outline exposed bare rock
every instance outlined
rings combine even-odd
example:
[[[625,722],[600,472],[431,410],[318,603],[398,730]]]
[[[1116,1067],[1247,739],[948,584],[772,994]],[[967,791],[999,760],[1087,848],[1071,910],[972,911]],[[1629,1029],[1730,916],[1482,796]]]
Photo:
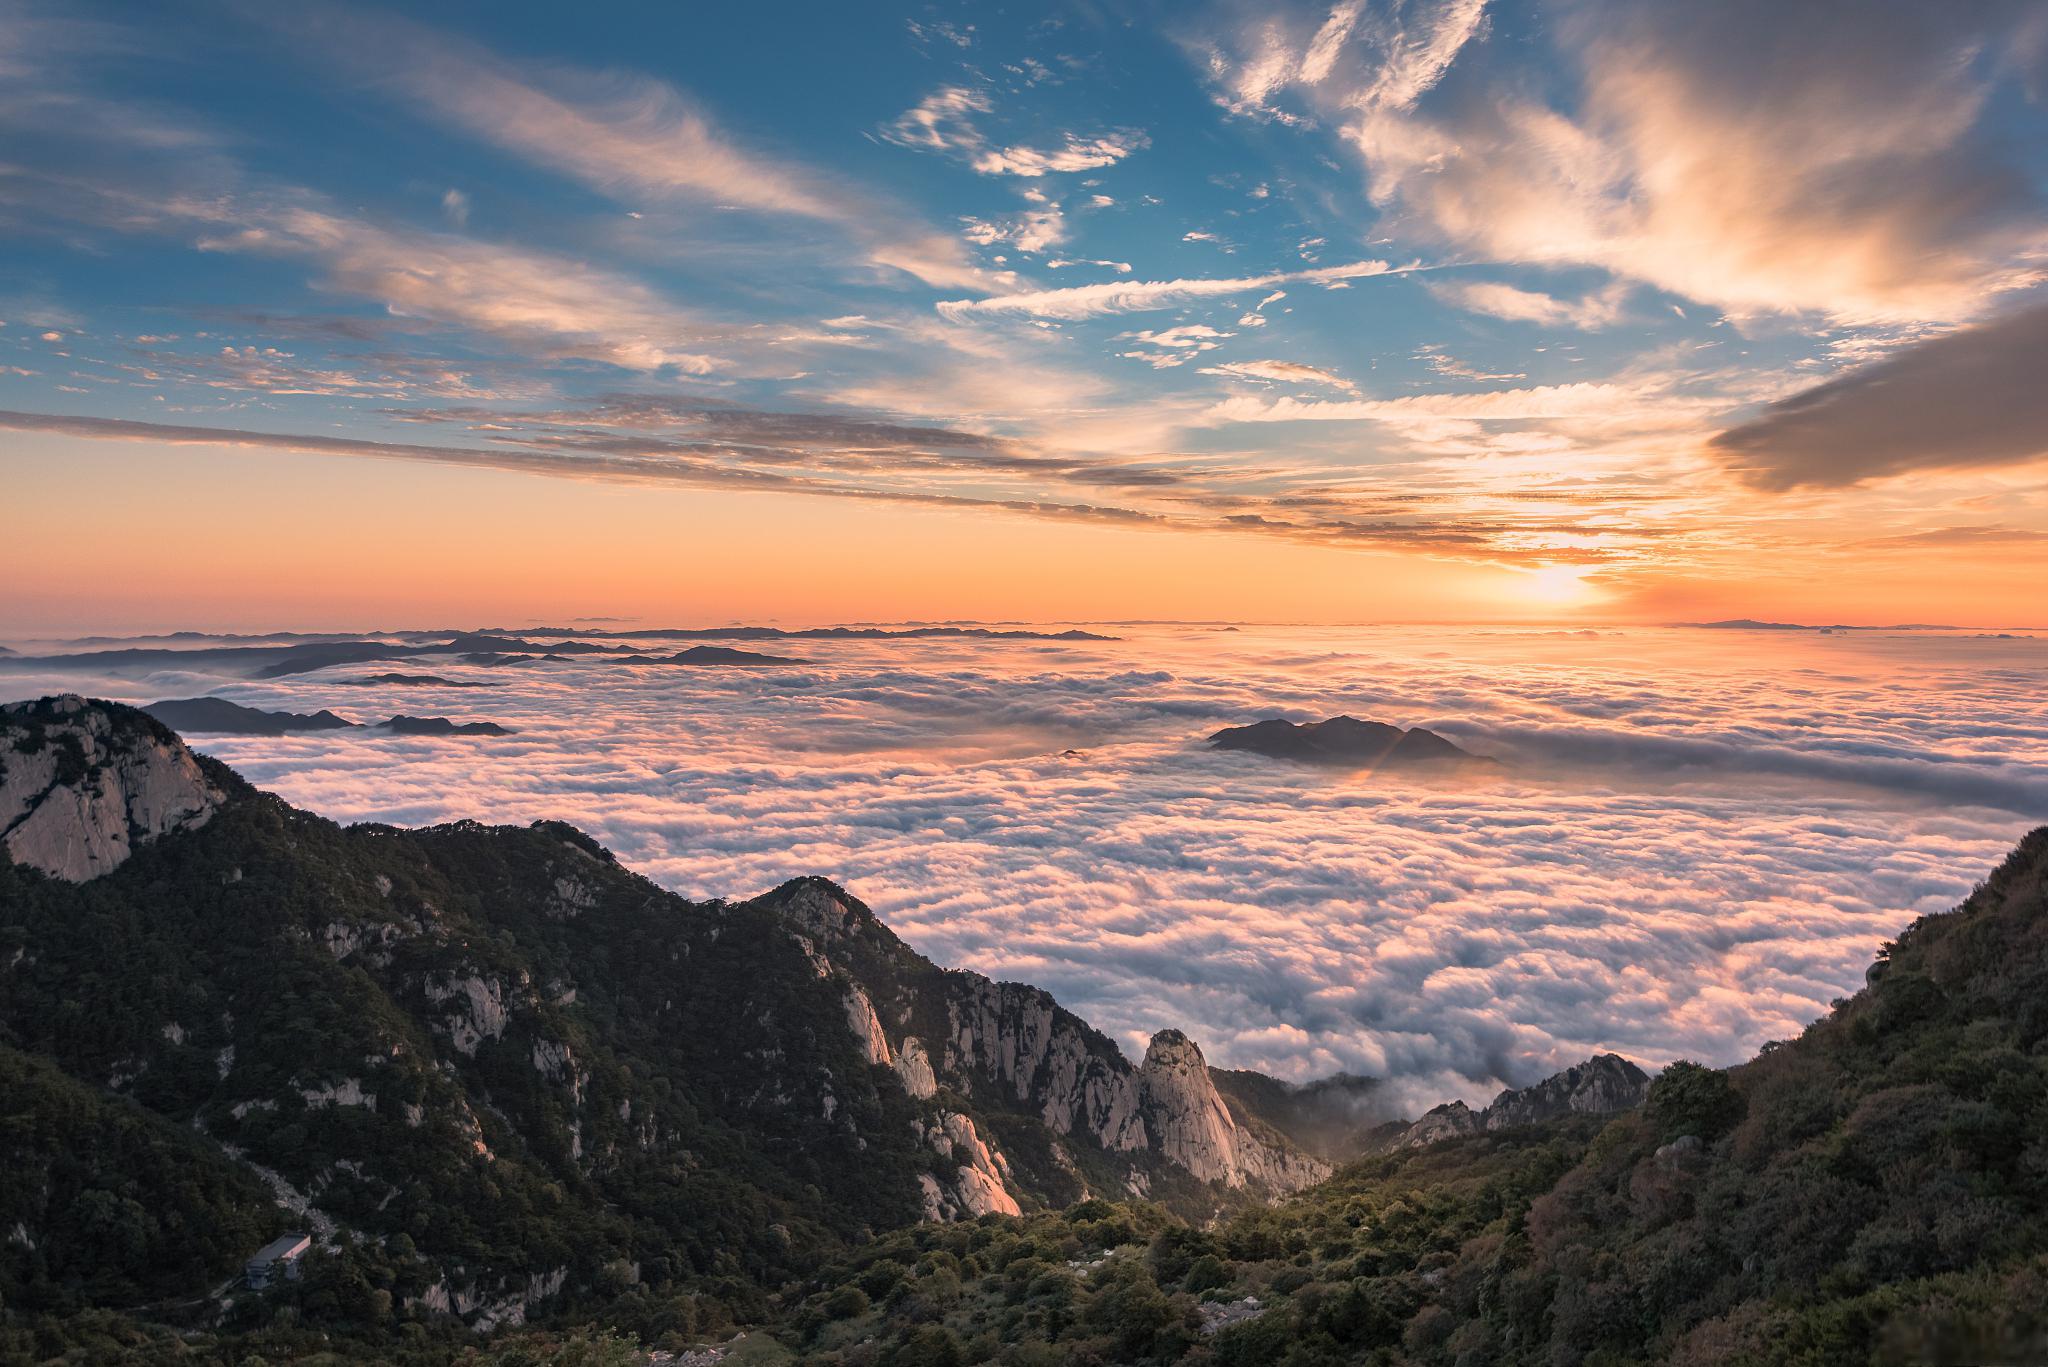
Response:
[[[1605,1114],[1631,1109],[1646,1098],[1650,1082],[1647,1073],[1628,1060],[1610,1053],[1593,1057],[1531,1087],[1502,1092],[1486,1110],[1485,1129],[1494,1130],[1535,1123],[1569,1113]]]
[[[428,981],[423,988],[428,1000],[437,1004],[453,1001],[458,1004],[445,1021],[445,1027],[455,1048],[463,1054],[473,1056],[484,1038],[501,1038],[509,1018],[509,1011],[501,985],[496,980],[473,976]]]
[[[849,1025],[869,1064],[887,1066],[892,1063],[892,1055],[880,1022],[866,993],[856,986],[848,986],[844,1001]]]
[[[1175,1163],[1206,1180],[1270,1196],[1294,1190],[1327,1176],[1330,1168],[1260,1121],[1235,1113],[1218,1093],[1197,1048],[1176,1032],[1166,1032],[1146,1068],[1135,1068],[1114,1043],[1036,988],[960,972],[940,972],[912,954],[863,905],[824,879],[793,880],[766,899],[820,967],[845,976],[844,1007],[850,1031],[869,1063],[889,1063],[912,1098],[929,1099],[944,1089],[967,1099],[985,1120],[988,1106],[1035,1116],[1056,1139],[1081,1138],[1110,1153]],[[898,1027],[917,1031],[893,1049],[887,1034]],[[944,1010],[943,1026],[933,1019],[933,1005]],[[942,1189],[934,1199],[945,1205],[953,1196]]]
[[[1150,1146],[1139,1110],[1138,1079],[1120,1054],[1107,1057],[1091,1048],[1082,1023],[1060,1011],[1050,995],[1028,986],[975,979],[947,1004],[953,1032],[943,1071],[950,1075],[960,1068],[984,1075],[1010,1088],[1017,1100],[1036,1104],[1044,1121],[1059,1135],[1082,1131],[1110,1150],[1137,1150]]]
[[[1153,1036],[1141,1072],[1145,1123],[1159,1152],[1200,1178],[1233,1187],[1258,1186],[1276,1192],[1293,1191],[1328,1176],[1330,1166],[1299,1152],[1265,1140],[1238,1125],[1214,1085],[1200,1047],[1178,1030],[1165,1030]]]
[[[956,1112],[943,1112],[931,1124],[920,1127],[921,1137],[936,1153],[961,1165],[949,1185],[929,1175],[921,1179],[926,1217],[935,1220],[969,1219],[992,1213],[1018,1215],[1022,1209],[1008,1188],[1009,1164],[1002,1155],[982,1139],[972,1119]]]
[[[168,730],[136,710],[65,695],[0,707],[0,841],[11,859],[67,881],[82,882],[112,871],[140,847],[163,836],[204,825],[225,798],[190,751]]]
[[[309,1109],[330,1106],[360,1107],[372,1110],[376,1109],[377,1099],[374,1093],[365,1092],[360,1079],[348,1078],[337,1084],[326,1084],[316,1088],[301,1088],[300,1095]]]
[[[1647,1096],[1650,1079],[1637,1065],[1617,1055],[1603,1053],[1527,1088],[1503,1090],[1484,1110],[1474,1111],[1459,1100],[1434,1108],[1396,1137],[1390,1147],[1416,1147],[1450,1137],[1537,1123],[1571,1114],[1609,1114],[1633,1108]]]
[[[921,1100],[929,1099],[936,1094],[937,1084],[931,1064],[921,1042],[913,1036],[906,1037],[894,1065],[898,1077],[907,1092],[914,1098]]]
[[[1462,1101],[1454,1101],[1434,1107],[1395,1139],[1395,1147],[1416,1147],[1452,1137],[1475,1133],[1483,1129],[1483,1112],[1475,1112]]]

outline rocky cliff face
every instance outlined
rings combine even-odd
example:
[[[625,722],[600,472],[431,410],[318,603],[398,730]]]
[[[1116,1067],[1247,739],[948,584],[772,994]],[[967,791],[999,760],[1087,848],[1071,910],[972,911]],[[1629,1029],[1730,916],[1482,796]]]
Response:
[[[1198,1045],[1178,1030],[1165,1030],[1153,1036],[1140,1073],[1144,1118],[1157,1150],[1199,1178],[1237,1188],[1249,1186],[1278,1193],[1300,1189],[1329,1175],[1329,1165],[1239,1125],[1217,1090]]]
[[[1486,1108],[1475,1111],[1459,1101],[1433,1108],[1394,1140],[1392,1147],[1415,1147],[1451,1137],[1538,1123],[1572,1114],[1609,1114],[1639,1106],[1647,1094],[1651,1080],[1638,1066],[1617,1055],[1603,1053],[1527,1088],[1504,1090]]]
[[[219,1170],[254,1178],[321,1240],[413,1238],[420,1286],[444,1285],[446,1312],[484,1323],[537,1272],[610,1266],[637,1249],[660,1248],[672,1283],[725,1268],[779,1286],[829,1251],[922,1219],[969,1219],[1139,1191],[1195,1218],[1302,1186],[1325,1171],[1217,1090],[1193,1043],[1168,1035],[1145,1070],[1043,991],[940,968],[915,953],[842,888],[803,878],[749,903],[691,903],[636,876],[570,826],[341,827],[259,793],[133,709],[54,698],[0,713],[8,859],[0,860],[0,1038],[207,1146]],[[25,1238],[69,1239],[64,1208],[35,1213]]]
[[[1326,1177],[1330,1169],[1272,1130],[1255,1129],[1220,1097],[1197,1045],[1176,1030],[1155,1037],[1143,1067],[1134,1067],[1114,1044],[1037,988],[937,969],[902,945],[868,910],[829,882],[805,878],[760,899],[802,936],[828,971],[846,975],[848,1027],[868,1061],[893,1068],[905,1090],[936,1116],[940,1089],[965,1099],[978,1110],[1028,1116],[1050,1130],[1068,1161],[1080,1156],[1074,1144],[1103,1155],[1096,1183],[1116,1193],[1151,1190],[1161,1162],[1198,1181],[1261,1197],[1291,1192]],[[1005,1172],[1006,1191],[1041,1185],[1046,1175]]]
[[[67,696],[0,706],[0,841],[10,859],[66,881],[81,882],[111,872],[140,847],[171,832],[201,827],[219,807],[224,795],[172,733],[137,711]]]

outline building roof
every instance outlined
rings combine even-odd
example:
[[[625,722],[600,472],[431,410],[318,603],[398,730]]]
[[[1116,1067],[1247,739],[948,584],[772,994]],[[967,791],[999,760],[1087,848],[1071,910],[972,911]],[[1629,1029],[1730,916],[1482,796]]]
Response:
[[[291,1232],[280,1236],[262,1248],[247,1261],[252,1264],[267,1263],[297,1256],[305,1251],[310,1244],[310,1235],[302,1232]]]

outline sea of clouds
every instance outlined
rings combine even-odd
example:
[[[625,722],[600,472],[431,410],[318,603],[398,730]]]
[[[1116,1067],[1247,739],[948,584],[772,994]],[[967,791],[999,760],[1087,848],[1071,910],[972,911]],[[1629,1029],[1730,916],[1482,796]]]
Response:
[[[1638,628],[1596,633],[1463,629],[1302,629],[1135,626],[1108,642],[923,640],[787,642],[760,647],[807,661],[781,669],[699,668],[590,659],[503,669],[427,657],[258,682],[194,669],[107,676],[16,667],[0,672],[0,696],[76,690],[137,702],[215,692],[255,707],[492,719],[518,730],[506,739],[420,739],[356,733],[195,739],[258,784],[339,821],[569,820],[593,832],[631,866],[691,897],[746,897],[801,873],[838,879],[937,962],[1042,986],[1135,1053],[1156,1028],[1184,1027],[1216,1063],[1304,1079],[1342,1069],[1393,1079],[1389,1101],[1410,1113],[1453,1095],[1477,1101],[1605,1049],[1657,1066],[1682,1055],[1724,1065],[1793,1033],[1858,984],[1877,946],[1920,915],[1949,909],[2048,809],[2048,639]],[[1340,713],[1433,729],[1504,763],[1495,775],[1451,781],[1335,773],[1205,747],[1212,730],[1276,714],[1303,721]],[[477,689],[342,686],[386,668],[493,684]]]

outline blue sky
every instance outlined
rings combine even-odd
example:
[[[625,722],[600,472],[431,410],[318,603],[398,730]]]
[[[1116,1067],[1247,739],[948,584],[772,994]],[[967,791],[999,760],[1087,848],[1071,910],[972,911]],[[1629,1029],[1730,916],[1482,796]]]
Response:
[[[2047,419],[2008,357],[2041,329],[2044,12],[2026,4],[1352,0],[1332,6],[638,6],[254,4],[1,6],[0,387],[5,458],[46,466],[66,441],[172,441],[203,472],[208,443],[375,457],[477,464],[579,480],[626,479],[1279,540],[1517,574],[1560,604],[1655,604],[1670,586],[1740,579],[1761,559],[1803,558],[1795,579],[1882,562],[1896,579],[1938,558],[1945,593],[2048,544]],[[1931,437],[1886,410],[1887,398],[1940,378],[1956,407]]]

